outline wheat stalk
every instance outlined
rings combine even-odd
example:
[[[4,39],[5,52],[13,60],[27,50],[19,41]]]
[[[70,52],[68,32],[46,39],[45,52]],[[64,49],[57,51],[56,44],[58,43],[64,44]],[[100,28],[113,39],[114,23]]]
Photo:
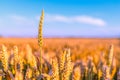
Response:
[[[44,11],[42,9],[42,14],[40,18],[39,28],[38,35],[38,42],[40,53],[40,59],[39,57],[40,63],[40,65],[39,70],[41,75],[42,73],[42,51],[43,41],[42,30],[44,18]]]

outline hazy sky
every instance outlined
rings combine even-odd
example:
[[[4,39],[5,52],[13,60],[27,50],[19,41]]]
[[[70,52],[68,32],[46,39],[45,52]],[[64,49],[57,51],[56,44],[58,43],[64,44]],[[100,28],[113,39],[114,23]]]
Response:
[[[0,0],[0,35],[4,36],[8,36],[27,37],[36,37],[38,32],[38,29],[39,21],[42,9],[44,9],[45,15],[44,28],[43,32],[44,36],[53,36],[66,37],[64,36],[73,37],[81,36],[84,37],[116,37],[120,36],[120,0]]]

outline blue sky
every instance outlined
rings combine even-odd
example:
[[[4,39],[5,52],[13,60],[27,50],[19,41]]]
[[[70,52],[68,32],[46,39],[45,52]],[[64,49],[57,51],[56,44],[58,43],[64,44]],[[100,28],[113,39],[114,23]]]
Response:
[[[120,0],[0,0],[0,35],[7,37],[11,37],[9,36],[16,37],[36,37],[38,32],[38,29],[39,21],[42,9],[44,9],[45,15],[44,26],[43,31],[43,35],[49,37],[95,37],[119,37],[120,35]]]

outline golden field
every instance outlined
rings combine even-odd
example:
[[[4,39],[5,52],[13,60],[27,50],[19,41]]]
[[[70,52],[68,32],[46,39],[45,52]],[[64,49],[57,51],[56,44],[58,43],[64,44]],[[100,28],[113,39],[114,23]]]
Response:
[[[96,39],[98,38],[44,38],[43,42],[44,46],[43,44],[43,50],[45,54],[47,54],[51,55],[55,53],[56,54],[62,50],[64,50],[64,48],[70,48],[71,50],[71,54],[73,55],[75,54],[77,59],[77,57],[82,57],[82,58],[87,55],[99,55],[101,53],[108,54],[109,47],[112,43],[114,46],[114,56],[118,59],[116,60],[120,60],[119,56],[120,54],[120,40],[118,39],[113,38],[113,39],[107,38],[109,39],[105,38],[105,39],[103,38],[99,39],[101,38]],[[7,46],[8,49],[12,49],[15,45],[19,47],[20,50],[24,50],[25,46],[28,44],[29,44],[34,52],[38,50],[39,46],[38,45],[38,40],[35,38],[0,38],[0,47],[3,44]]]
[[[92,38],[93,39],[84,38],[43,38],[42,32],[44,17],[44,11],[42,11],[42,16],[41,14],[38,32],[38,38],[0,38],[0,80],[120,80],[120,40],[118,39],[102,39]]]
[[[120,65],[120,40],[118,39],[111,39],[103,38],[99,39],[95,38],[44,38],[43,41],[43,46],[42,51],[43,61],[44,59],[50,63],[48,64],[52,64],[51,60],[57,55],[61,54],[61,53],[64,49],[69,48],[71,51],[71,60],[73,64],[74,65],[82,61],[88,63],[86,62],[90,59],[88,58],[92,58],[93,61],[96,67],[98,66],[100,61],[100,56],[102,52],[105,56],[104,57],[105,60],[109,59],[107,57],[109,54],[109,48],[111,44],[113,45],[114,49],[113,54],[115,61],[116,69],[118,69]],[[38,57],[39,55],[39,51],[38,40],[35,38],[0,38],[0,51],[2,51],[2,45],[4,44],[7,48],[7,49],[9,56],[13,54],[12,51],[13,49],[14,51],[14,46],[17,46],[18,48],[18,55],[22,55],[24,59],[27,60],[26,57],[30,54],[37,54]],[[43,69],[44,74],[49,72],[48,70],[50,69],[45,68],[47,69]],[[32,52],[30,53],[27,48],[28,44],[30,47]],[[26,65],[28,63],[25,61]],[[34,79],[29,79],[32,80]]]

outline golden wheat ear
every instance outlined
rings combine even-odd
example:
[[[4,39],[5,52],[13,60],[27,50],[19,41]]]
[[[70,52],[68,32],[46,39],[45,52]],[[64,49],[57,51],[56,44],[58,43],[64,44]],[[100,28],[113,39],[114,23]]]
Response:
[[[113,45],[110,45],[109,53],[108,58],[108,66],[111,67],[113,60]]]
[[[38,44],[40,48],[42,48],[43,42],[43,38],[42,31],[44,18],[44,10],[42,10],[42,14],[41,14],[39,26],[38,33]]]
[[[1,60],[3,68],[3,69],[6,73],[8,70],[8,56],[7,49],[5,45],[2,45],[2,56]]]
[[[71,58],[70,54],[71,56],[70,49],[66,49],[65,62],[63,72],[63,80],[69,80],[71,78],[72,68],[73,67],[71,62]]]
[[[14,64],[15,74],[18,70],[18,61],[19,63],[18,54],[18,47],[16,46],[15,45],[13,49],[14,57]]]
[[[59,72],[58,65],[58,61],[56,57],[55,56],[52,60],[52,71],[51,80],[59,80]]]
[[[63,72],[64,67],[65,63],[66,50],[64,49],[65,50],[60,53],[58,61],[60,62],[58,62],[59,68],[59,74],[60,80],[62,80]]]
[[[80,67],[79,66],[75,68],[72,73],[72,80],[81,80],[81,74]]]
[[[42,14],[41,14],[39,26],[38,35],[38,42],[40,53],[40,58],[39,56],[40,63],[39,68],[40,76],[42,73],[42,51],[43,41],[42,30],[44,18],[44,10],[42,10]]]

